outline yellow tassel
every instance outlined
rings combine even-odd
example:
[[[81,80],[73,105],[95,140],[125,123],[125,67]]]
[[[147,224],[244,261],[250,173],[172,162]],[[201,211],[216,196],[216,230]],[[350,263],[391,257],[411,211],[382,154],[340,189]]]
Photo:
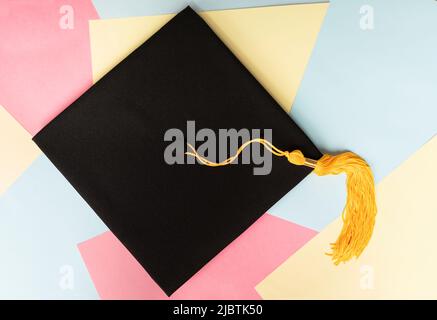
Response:
[[[332,258],[335,264],[345,262],[354,257],[359,257],[369,242],[373,231],[377,210],[375,194],[374,178],[370,167],[362,158],[351,152],[347,152],[334,156],[326,154],[317,162],[314,173],[320,176],[332,174],[337,175],[342,173],[346,173],[347,197],[347,201],[342,214],[343,222],[343,227],[335,243],[331,244],[332,250]]]
[[[218,163],[210,161],[197,153],[193,146],[188,145],[192,152],[186,152],[186,154],[197,158],[204,165],[215,167],[228,165],[238,158],[239,154],[249,145],[256,142],[264,145],[265,148],[277,156],[285,156],[289,162],[295,165],[302,165],[310,167],[314,169],[314,173],[320,176],[328,175],[332,174],[337,175],[342,173],[346,173],[347,197],[347,201],[342,214],[343,222],[343,227],[338,238],[335,243],[331,244],[332,250],[331,256],[336,265],[349,260],[354,257],[358,258],[365,248],[370,240],[374,227],[377,210],[376,203],[374,180],[370,166],[359,156],[351,152],[347,152],[334,156],[326,154],[321,157],[318,161],[311,159],[305,158],[301,151],[295,150],[290,152],[281,150],[274,146],[267,140],[258,138],[246,142],[237,150],[236,154],[225,160]]]

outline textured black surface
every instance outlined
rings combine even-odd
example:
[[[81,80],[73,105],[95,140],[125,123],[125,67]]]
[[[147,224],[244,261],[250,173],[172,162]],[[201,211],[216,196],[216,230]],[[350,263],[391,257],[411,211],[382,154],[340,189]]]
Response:
[[[273,158],[272,174],[255,177],[252,165],[234,165],[215,169],[199,165],[166,165],[163,155],[168,142],[163,141],[165,131],[170,128],[185,130],[187,120],[195,120],[197,129],[204,128],[248,128],[273,129],[273,143],[283,149],[300,149],[309,157],[318,159],[321,155],[307,137],[217,37],[195,12],[188,7],[178,15],[36,135],[34,139],[43,151],[167,294],[171,294],[255,221],[308,174],[310,169],[291,165],[283,158]]]

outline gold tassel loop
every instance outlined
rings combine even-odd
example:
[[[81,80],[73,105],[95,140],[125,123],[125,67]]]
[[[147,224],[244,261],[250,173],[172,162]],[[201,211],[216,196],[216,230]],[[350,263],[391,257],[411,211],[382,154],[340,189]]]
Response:
[[[188,143],[188,147],[193,151],[185,153],[196,158],[203,164],[212,167],[224,166],[230,164],[237,159],[240,153],[249,145],[253,143],[260,143],[273,154],[280,157],[286,157],[291,164],[307,166],[314,169],[314,173],[320,176],[328,175],[332,174],[337,175],[342,173],[346,173],[347,201],[342,214],[343,222],[343,227],[338,238],[335,243],[331,244],[332,250],[331,256],[336,265],[349,260],[354,257],[358,258],[365,248],[370,240],[374,227],[377,210],[376,203],[375,190],[373,174],[369,165],[359,156],[351,152],[346,152],[335,156],[326,154],[320,159],[316,160],[305,158],[301,151],[297,150],[291,151],[284,151],[274,146],[267,140],[259,138],[245,142],[237,151],[236,154],[223,161],[218,163],[210,161],[198,154],[194,147]]]
[[[202,164],[213,167],[224,166],[230,164],[237,159],[246,147],[253,143],[259,143],[263,145],[268,150],[273,154],[280,157],[286,157],[289,162],[295,165],[305,165],[310,162],[315,160],[308,159],[304,157],[301,151],[295,150],[291,152],[287,151],[283,151],[271,144],[271,142],[267,140],[261,138],[257,138],[248,141],[241,145],[234,155],[219,163],[213,162],[198,154],[194,147],[188,143],[188,147],[190,148],[192,152],[185,152],[186,155],[192,156],[198,159]],[[314,168],[312,165],[307,165],[309,166]]]

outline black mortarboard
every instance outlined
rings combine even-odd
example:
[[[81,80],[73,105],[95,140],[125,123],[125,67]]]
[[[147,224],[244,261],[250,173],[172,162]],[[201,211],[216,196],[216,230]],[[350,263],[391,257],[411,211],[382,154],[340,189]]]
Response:
[[[260,129],[259,138],[266,138],[266,130],[272,130],[268,138],[277,146],[288,149],[300,149],[308,158],[319,159],[322,155],[307,137],[195,12],[190,8],[186,8],[71,105],[33,138],[37,144],[166,293],[170,295],[271,207],[276,202],[311,172],[312,168],[292,166],[281,158],[272,157],[271,173],[254,175],[253,165],[237,165],[214,169],[198,164],[168,164],[164,156],[172,143],[195,144],[189,137],[194,126],[199,130],[205,128],[216,134],[217,140],[221,137],[219,129]],[[172,129],[184,135],[167,142],[166,135]],[[183,154],[184,163],[195,159]],[[248,140],[241,136],[238,144]],[[173,150],[170,155],[177,155],[177,150]]]

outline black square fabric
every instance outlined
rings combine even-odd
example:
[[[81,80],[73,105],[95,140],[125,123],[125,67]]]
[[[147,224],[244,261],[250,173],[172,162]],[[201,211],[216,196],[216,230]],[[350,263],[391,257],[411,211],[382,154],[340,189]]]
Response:
[[[209,128],[216,132],[221,128],[271,129],[273,142],[278,148],[290,150],[299,149],[308,157],[319,159],[321,154],[307,137],[204,22],[191,8],[186,8],[85,93],[34,137],[37,144],[166,293],[170,295],[261,216],[307,175],[312,169],[290,165],[284,158],[272,157],[272,171],[266,175],[253,175],[253,165],[235,165],[213,168],[198,164],[186,165],[168,165],[164,160],[164,152],[169,144],[163,137],[169,128],[178,128],[185,132],[188,121],[195,121],[196,129]]]

